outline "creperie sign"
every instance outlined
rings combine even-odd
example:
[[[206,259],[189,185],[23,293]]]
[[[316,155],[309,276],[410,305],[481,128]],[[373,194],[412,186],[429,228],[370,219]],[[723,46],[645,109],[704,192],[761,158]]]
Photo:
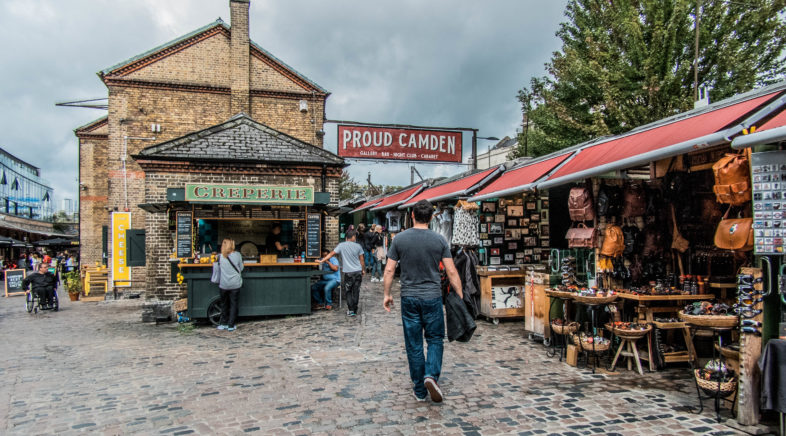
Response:
[[[391,160],[408,160],[446,162],[462,162],[462,132],[378,127],[346,125],[338,125],[338,155],[342,157],[368,159]]]

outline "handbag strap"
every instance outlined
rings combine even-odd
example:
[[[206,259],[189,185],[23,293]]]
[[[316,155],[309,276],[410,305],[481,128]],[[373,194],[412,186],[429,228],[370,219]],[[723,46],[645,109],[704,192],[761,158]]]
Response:
[[[239,274],[241,273],[240,271],[234,263],[227,257],[227,259],[232,267],[236,270],[235,271]],[[220,260],[221,256],[219,256],[219,262],[220,264]]]

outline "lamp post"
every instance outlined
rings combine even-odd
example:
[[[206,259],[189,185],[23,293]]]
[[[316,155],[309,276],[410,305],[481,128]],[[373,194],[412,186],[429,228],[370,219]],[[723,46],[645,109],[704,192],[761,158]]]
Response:
[[[499,138],[495,137],[477,137],[477,129],[472,129],[473,133],[472,142],[472,149],[473,169],[477,169],[477,139],[492,140],[499,141]],[[489,156],[489,167],[490,165],[490,154]]]

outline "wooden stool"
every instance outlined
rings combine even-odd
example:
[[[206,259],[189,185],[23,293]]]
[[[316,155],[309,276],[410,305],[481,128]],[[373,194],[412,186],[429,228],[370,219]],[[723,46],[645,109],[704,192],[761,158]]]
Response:
[[[618,330],[614,332],[622,341],[612,362],[611,369],[613,371],[620,356],[627,357],[627,369],[632,371],[632,364],[631,360],[635,361],[637,371],[640,375],[644,375],[640,360],[650,360],[646,357],[640,356],[636,345],[637,340],[647,335],[651,330],[650,329],[642,331],[640,335],[622,335],[617,334]],[[652,355],[649,341],[647,341],[648,349],[648,356]]]

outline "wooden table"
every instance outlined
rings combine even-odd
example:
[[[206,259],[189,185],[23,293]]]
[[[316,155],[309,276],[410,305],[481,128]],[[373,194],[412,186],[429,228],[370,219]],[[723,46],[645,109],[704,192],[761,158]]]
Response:
[[[670,306],[660,306],[656,307],[651,304],[655,302],[675,302],[712,300],[716,297],[711,294],[687,295],[673,295],[669,294],[659,295],[637,295],[629,293],[618,292],[618,298],[625,300],[637,301],[638,305],[637,309],[639,322],[644,323],[652,324],[656,327],[663,330],[670,330],[677,329],[681,330],[687,347],[687,351],[664,353],[664,359],[665,363],[681,362],[693,362],[697,364],[696,355],[691,336],[690,329],[684,322],[661,323],[654,320],[654,313],[675,313],[680,310],[680,307]],[[648,335],[648,343],[651,349],[652,337],[652,331]],[[650,370],[653,371],[653,362],[650,354],[649,359]]]

